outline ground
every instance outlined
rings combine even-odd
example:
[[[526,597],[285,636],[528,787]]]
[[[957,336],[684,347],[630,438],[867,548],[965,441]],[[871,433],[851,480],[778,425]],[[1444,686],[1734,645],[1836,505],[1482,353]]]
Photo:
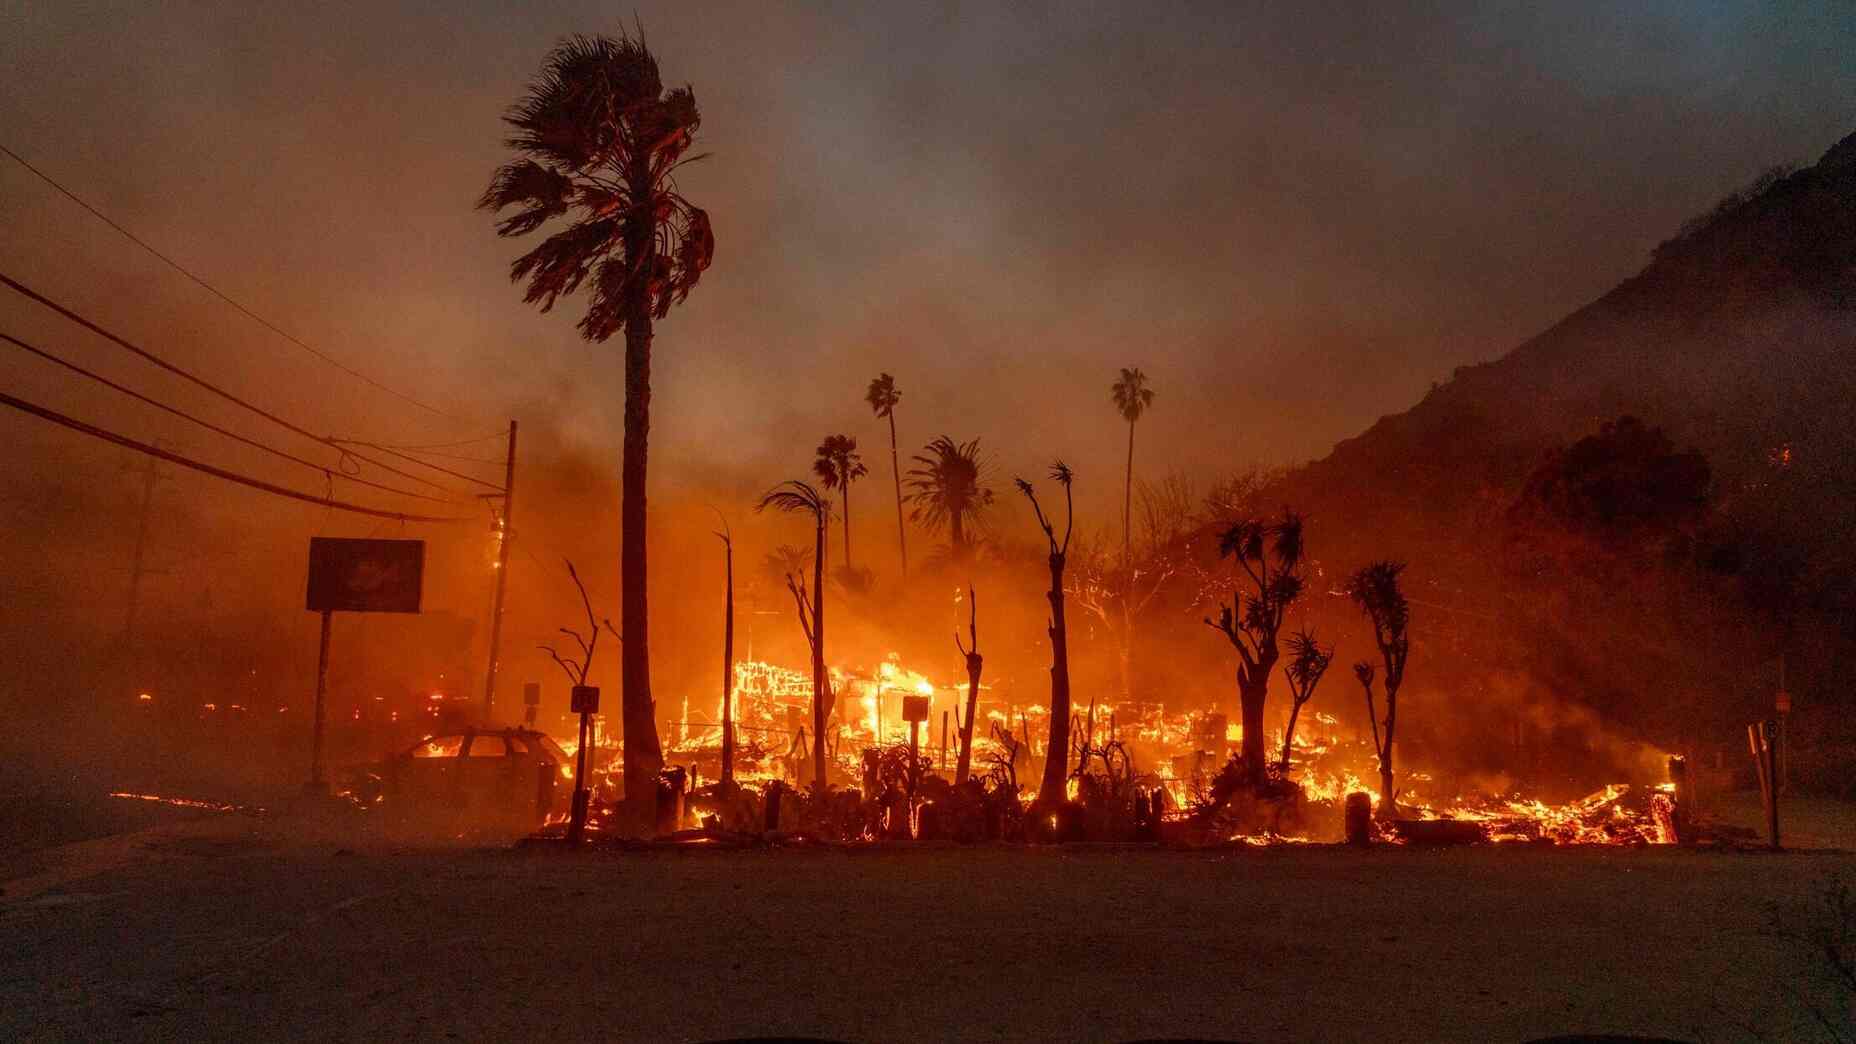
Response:
[[[1660,849],[1344,849],[1319,846],[1195,853],[1132,848],[880,847],[863,850],[568,852],[475,843],[393,843],[285,812],[263,818],[196,814],[166,826],[15,854],[0,865],[0,1039],[614,1039],[668,1041],[795,1033],[846,1041],[1223,1039],[1228,1040],[1521,1040],[1566,1033],[1625,1033],[1703,1040],[1811,1038],[1795,989],[1805,968],[1767,928],[1767,903],[1803,904],[1832,873],[1856,879],[1856,857],[1834,851],[1730,854]],[[1855,819],[1844,806],[1800,807],[1799,840],[1821,845],[1850,835]]]

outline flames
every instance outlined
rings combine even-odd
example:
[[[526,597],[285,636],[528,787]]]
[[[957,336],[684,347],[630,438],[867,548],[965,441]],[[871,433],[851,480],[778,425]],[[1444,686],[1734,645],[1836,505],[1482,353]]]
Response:
[[[1670,841],[1654,810],[1670,801],[1668,793],[1645,795],[1628,783],[1613,783],[1575,801],[1555,804],[1516,793],[1433,795],[1434,778],[1424,771],[1399,773],[1399,815],[1408,819],[1474,823],[1488,841],[1564,844],[1638,844]],[[1097,703],[1091,722],[1086,703],[1078,708],[1074,732],[1127,745],[1138,773],[1167,791],[1169,816],[1181,817],[1203,800],[1211,780],[1243,740],[1242,726],[1213,711],[1174,712],[1157,703]],[[932,715],[920,740],[925,756],[951,767],[955,750],[941,753],[941,711],[964,712],[965,684],[941,686],[891,653],[872,668],[844,664],[829,670],[835,706],[827,724],[827,751],[838,779],[857,780],[864,749],[909,741],[909,726],[900,718],[903,695],[929,697]],[[812,683],[809,673],[766,662],[740,661],[734,671],[735,777],[745,785],[780,780],[804,785],[811,777],[800,766],[810,755]],[[1339,835],[1341,803],[1349,793],[1365,793],[1377,807],[1381,797],[1375,758],[1367,741],[1348,734],[1333,715],[1313,709],[1303,715],[1292,743],[1287,777],[1299,784],[1316,829],[1296,835],[1271,832],[1232,835],[1228,840],[1254,845],[1307,843]],[[1044,758],[1049,709],[1039,703],[1016,703],[983,686],[974,738],[974,772],[980,774],[1004,753],[992,732],[1009,732],[1032,758]],[[686,707],[712,706],[711,713],[689,713],[673,727],[666,760],[694,768],[697,785],[719,776],[722,701],[687,700]],[[611,775],[619,766],[618,738],[606,729],[596,734],[596,772]],[[1265,740],[1273,759],[1283,748],[1279,729]],[[571,756],[573,737],[556,737]],[[1074,778],[1067,789],[1074,800],[1080,791]],[[958,738],[950,728],[948,744],[957,749]],[[1387,830],[1382,839],[1397,842],[1399,836]]]

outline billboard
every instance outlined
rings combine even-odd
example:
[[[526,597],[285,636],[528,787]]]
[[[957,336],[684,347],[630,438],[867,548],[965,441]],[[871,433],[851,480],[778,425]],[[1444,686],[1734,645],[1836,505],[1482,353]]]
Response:
[[[425,541],[415,540],[311,538],[310,546],[306,609],[318,612],[383,612],[416,613],[420,611]]]

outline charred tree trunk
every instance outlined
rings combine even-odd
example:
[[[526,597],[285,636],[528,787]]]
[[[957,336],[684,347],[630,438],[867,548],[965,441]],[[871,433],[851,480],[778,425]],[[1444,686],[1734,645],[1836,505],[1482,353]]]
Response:
[[[977,602],[973,589],[969,585],[968,598],[970,613],[969,637],[971,646],[961,644],[957,629],[955,633],[957,647],[964,655],[969,684],[964,717],[961,722],[960,745],[955,778],[956,787],[967,782],[971,769],[972,744],[983,663],[977,638]]]
[[[1396,720],[1396,689],[1388,681],[1386,692],[1387,711],[1384,725],[1383,746],[1378,757],[1382,786],[1380,812],[1381,819],[1392,819],[1398,816],[1394,780],[1393,743]]]
[[[1048,632],[1052,647],[1053,660],[1051,671],[1050,733],[1039,797],[1041,804],[1053,804],[1065,801],[1070,740],[1071,696],[1067,656],[1067,639],[1063,577],[1066,554],[1060,550],[1049,554],[1050,588],[1046,596],[1052,610]]]
[[[849,499],[849,492],[851,485],[851,481],[847,476],[842,485],[843,509],[843,521],[846,568],[847,572],[853,568],[851,549],[851,537]]]
[[[1240,696],[1241,752],[1248,780],[1254,787],[1267,783],[1267,764],[1265,750],[1264,722],[1269,672],[1273,665],[1273,657],[1259,660],[1258,667],[1249,677],[1240,677]]]
[[[1291,712],[1285,729],[1282,754],[1279,764],[1279,772],[1287,772],[1291,765],[1292,748],[1294,731],[1302,704],[1299,700],[1292,704]]]
[[[732,703],[733,673],[734,608],[732,570],[732,543],[725,538],[726,582],[722,717],[721,758],[721,780],[724,790],[732,790],[734,783],[734,762],[735,740]]]
[[[621,556],[622,695],[623,776],[626,802],[635,810],[634,822],[640,826],[648,824],[655,799],[655,778],[664,765],[656,727],[650,675],[646,524],[647,463],[650,403],[650,366],[653,335],[648,296],[642,284],[631,302],[625,330],[625,393],[622,461]],[[634,220],[634,228],[627,236],[629,255],[648,260],[654,251],[650,222]]]
[[[816,788],[822,797],[827,787],[824,726],[830,697],[830,685],[825,665],[825,593],[824,586],[826,542],[829,517],[820,515],[816,529],[814,571],[812,654],[813,688],[813,756]]]
[[[891,439],[892,461],[892,476],[894,481],[898,524],[898,536],[902,575],[906,581],[908,570],[908,564],[906,548],[906,532],[904,522],[903,501],[900,484],[899,459],[897,449],[897,436],[892,406],[888,412]]]

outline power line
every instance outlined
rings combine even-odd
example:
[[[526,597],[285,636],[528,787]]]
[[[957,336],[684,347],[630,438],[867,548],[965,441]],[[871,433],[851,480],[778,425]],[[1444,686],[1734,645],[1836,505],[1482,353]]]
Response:
[[[452,442],[414,445],[390,444],[387,448],[410,451],[419,451],[456,448],[480,443],[505,440],[508,436],[506,431],[501,431],[475,439],[460,440]]]
[[[301,436],[335,449],[345,455],[370,463],[387,471],[448,493],[457,494],[441,484],[399,469],[341,446],[331,438],[317,435],[281,417],[251,403],[132,343],[73,311],[55,302],[0,272],[0,283],[154,364]]]
[[[284,459],[316,470],[328,478],[338,478],[399,495],[442,503],[455,503],[446,499],[387,485],[344,473],[236,433],[132,390],[9,334],[0,331],[0,338],[44,359],[137,400],[182,418],[216,433]]]
[[[456,478],[482,485],[498,493],[506,492],[504,488],[488,481],[418,459],[374,443],[355,440],[331,439],[331,442],[339,446],[364,446]]]
[[[465,463],[487,466],[501,466],[505,462],[461,455],[428,450],[409,450],[405,447],[395,447],[376,443],[371,444],[387,450],[397,450],[415,453],[418,458],[428,457]]]
[[[275,334],[337,369],[377,389],[438,416],[468,424],[466,419],[455,416],[396,390],[329,356],[284,330],[218,289],[196,274],[122,226],[1,143],[0,150],[44,182],[117,232],[210,293]]]
[[[225,470],[94,426],[48,409],[24,401],[0,392],[0,403],[96,438],[219,478],[276,495],[344,511],[407,522],[448,523],[467,522],[468,518],[412,515],[372,508],[305,493]]]

